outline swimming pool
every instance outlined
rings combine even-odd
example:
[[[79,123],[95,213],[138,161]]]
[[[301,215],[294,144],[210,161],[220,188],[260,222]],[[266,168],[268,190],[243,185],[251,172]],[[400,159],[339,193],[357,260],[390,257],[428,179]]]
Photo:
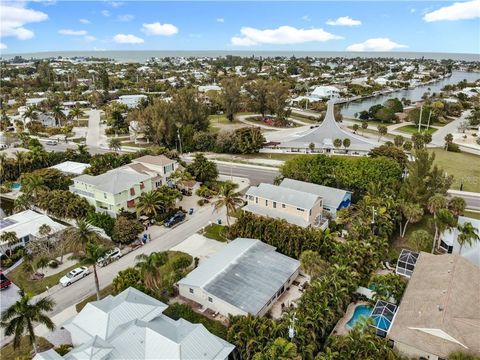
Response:
[[[371,314],[373,309],[371,306],[365,305],[358,305],[355,309],[353,314],[349,321],[347,323],[347,327],[349,328],[353,328],[357,322],[362,321],[362,317],[364,317],[363,322],[367,318],[369,318]]]
[[[13,190],[19,190],[21,187],[20,183],[16,182],[14,182],[11,187]]]

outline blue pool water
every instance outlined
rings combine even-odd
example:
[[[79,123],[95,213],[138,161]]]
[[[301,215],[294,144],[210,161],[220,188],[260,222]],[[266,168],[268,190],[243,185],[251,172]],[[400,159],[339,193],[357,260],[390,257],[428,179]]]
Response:
[[[357,322],[362,321],[361,318],[362,317],[366,318],[370,317],[371,314],[373,309],[371,306],[365,305],[360,305],[355,308],[354,313],[351,318],[347,323],[348,328],[353,328]]]
[[[20,183],[15,182],[13,183],[11,188],[14,190],[19,190],[21,187]]]

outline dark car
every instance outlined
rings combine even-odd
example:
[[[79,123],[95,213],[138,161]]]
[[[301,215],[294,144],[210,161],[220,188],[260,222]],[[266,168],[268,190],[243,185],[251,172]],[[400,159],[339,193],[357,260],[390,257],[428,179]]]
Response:
[[[175,214],[171,216],[165,220],[164,225],[167,227],[171,227],[180,222],[184,220],[186,216],[183,212],[180,211]]]
[[[2,273],[0,273],[0,289],[2,289],[2,290],[7,288],[11,285],[11,281]]]

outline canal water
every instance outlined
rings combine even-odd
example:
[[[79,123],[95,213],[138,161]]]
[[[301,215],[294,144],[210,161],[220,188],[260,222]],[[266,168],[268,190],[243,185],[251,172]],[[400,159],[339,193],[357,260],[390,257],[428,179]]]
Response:
[[[355,113],[358,113],[364,110],[368,110],[372,106],[378,104],[382,104],[388,99],[397,97],[399,99],[405,98],[414,101],[422,100],[421,98],[425,92],[436,93],[440,92],[445,85],[456,84],[465,79],[469,82],[472,82],[480,78],[480,73],[457,71],[453,71],[451,76],[430,84],[419,86],[413,89],[404,90],[400,90],[387,94],[355,101],[342,105],[341,113],[345,116],[353,118]]]

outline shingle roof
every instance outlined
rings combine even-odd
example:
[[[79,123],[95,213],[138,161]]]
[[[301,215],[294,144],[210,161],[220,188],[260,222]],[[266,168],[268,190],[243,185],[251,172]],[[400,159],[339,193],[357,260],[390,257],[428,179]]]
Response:
[[[408,284],[388,335],[393,340],[444,358],[454,351],[464,351],[480,355],[480,269],[461,256],[449,254],[441,255],[434,255],[422,252],[417,260],[414,272]]]
[[[298,270],[300,263],[296,260],[288,257],[275,251],[275,248],[256,239],[237,238],[204,262],[178,283],[202,288],[207,292],[248,313],[258,314],[267,303],[288,279]]]
[[[149,175],[140,174],[136,172],[123,169],[114,169],[98,176],[84,175],[74,178],[74,180],[89,184],[95,186],[97,190],[107,192],[112,194],[116,194],[129,189],[133,186],[138,184],[151,178]]]
[[[337,209],[340,205],[349,191],[344,190],[321,185],[285,178],[279,186],[285,188],[302,191],[320,196],[323,200],[323,204],[331,208]]]
[[[286,188],[280,188],[277,186],[271,184],[261,183],[256,187],[252,185],[246,193],[248,195],[262,197],[279,203],[283,203],[304,209],[311,209],[320,196],[316,195],[302,191]]]

